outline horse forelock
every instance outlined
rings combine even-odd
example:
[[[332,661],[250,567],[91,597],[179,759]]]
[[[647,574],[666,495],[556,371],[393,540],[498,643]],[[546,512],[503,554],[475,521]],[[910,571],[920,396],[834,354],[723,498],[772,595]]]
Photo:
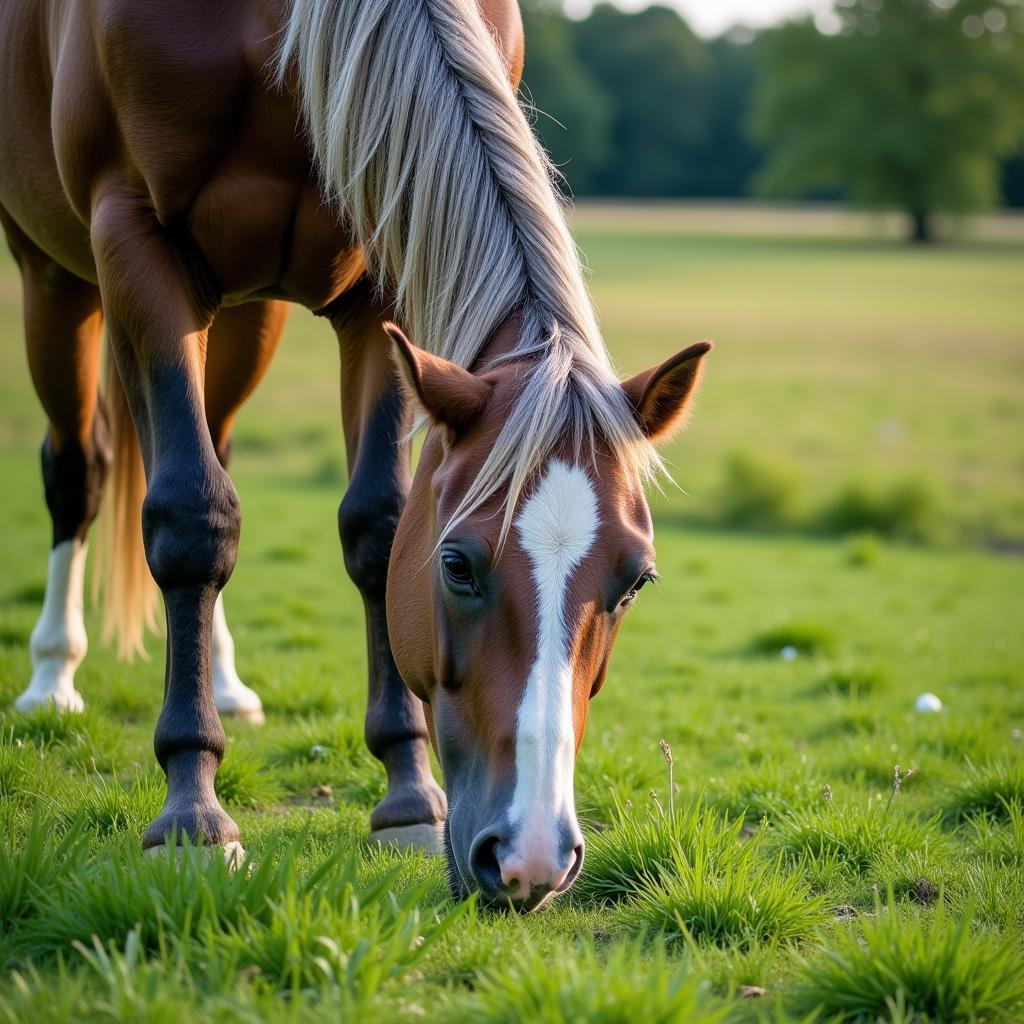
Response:
[[[473,0],[292,0],[277,62],[280,81],[294,68],[307,131],[326,193],[362,243],[378,290],[394,299],[399,318],[417,345],[467,368],[475,367],[498,328],[518,313],[519,335],[502,359],[529,359],[520,393],[476,477],[443,530],[445,534],[495,495],[504,494],[503,539],[527,483],[566,438],[580,459],[592,457],[599,438],[641,479],[649,479],[664,467],[639,428],[617,380],[599,332],[579,259],[554,182],[555,174],[514,95],[498,47]]]

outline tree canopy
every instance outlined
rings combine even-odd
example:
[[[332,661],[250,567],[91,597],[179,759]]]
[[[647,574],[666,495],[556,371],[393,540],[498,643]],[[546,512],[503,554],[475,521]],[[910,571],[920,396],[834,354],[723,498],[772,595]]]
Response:
[[[768,158],[757,177],[767,191],[793,195],[814,187],[843,187],[860,203],[901,207],[913,217],[915,238],[929,238],[931,215],[938,211],[968,211],[993,205],[999,199],[1001,161],[1019,151],[1024,140],[1024,20],[1019,3],[992,0],[839,0],[840,33],[825,37],[809,22],[791,24],[765,34],[760,43],[761,87],[754,95],[753,125],[768,148]]]
[[[524,94],[538,109],[536,128],[575,195],[655,197],[730,197],[762,193],[797,196],[846,196],[860,203],[901,207],[914,217],[918,234],[927,235],[933,212],[971,210],[1006,201],[1024,204],[1024,0],[835,0],[840,31],[826,36],[808,19],[757,34],[736,32],[711,41],[696,36],[675,10],[657,5],[631,14],[603,2],[581,20],[570,19],[546,0],[525,0],[527,44]]]

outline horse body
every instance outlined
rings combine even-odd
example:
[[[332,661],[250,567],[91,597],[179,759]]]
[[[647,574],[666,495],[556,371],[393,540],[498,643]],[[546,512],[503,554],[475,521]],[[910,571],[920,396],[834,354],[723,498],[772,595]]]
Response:
[[[0,28],[6,83],[0,103],[0,128],[7,143],[0,167],[0,195],[9,216],[47,257],[84,280],[98,282],[91,236],[105,204],[130,205],[149,214],[151,230],[168,232],[195,276],[216,281],[216,306],[275,297],[320,310],[345,291],[365,272],[361,249],[325,202],[293,102],[267,80],[281,26],[279,8],[254,2],[151,4],[119,0],[54,0],[16,5]]]
[[[167,802],[143,842],[159,847],[173,828],[231,848],[239,830],[218,802],[212,783],[226,742],[217,710],[261,718],[259,699],[238,679],[220,593],[234,566],[241,517],[226,469],[233,416],[272,358],[291,302],[328,318],[339,342],[349,485],[338,516],[346,568],[364,597],[368,638],[367,743],[388,773],[388,793],[370,819],[379,837],[420,840],[447,819],[447,800],[429,772],[428,730],[454,801],[446,838],[454,885],[532,907],[576,877],[583,851],[572,799],[572,766],[623,610],[653,570],[649,516],[641,487],[650,442],[679,422],[707,347],[694,348],[620,388],[612,376],[545,163],[512,94],[522,69],[522,27],[514,0],[320,0],[147,3],[136,0],[25,0],[0,11],[0,218],[23,275],[29,368],[50,424],[41,459],[55,536],[44,613],[33,639],[34,678],[19,707],[50,700],[76,711],[73,670],[85,652],[80,586],[85,543],[108,474],[115,474],[115,532],[122,548],[141,517],[146,562],[163,595],[167,627],[166,684],[154,745],[168,782]],[[141,626],[140,581],[122,569],[111,601],[132,643]],[[408,443],[416,403],[430,426],[414,480]],[[104,324],[112,358],[105,404],[98,398],[99,357]],[[381,320],[395,316],[430,349],[418,348]]]

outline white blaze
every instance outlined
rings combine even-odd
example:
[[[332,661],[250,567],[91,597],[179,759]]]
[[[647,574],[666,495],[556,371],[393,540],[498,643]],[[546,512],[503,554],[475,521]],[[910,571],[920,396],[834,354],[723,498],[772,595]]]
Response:
[[[596,495],[586,472],[553,459],[539,487],[524,504],[515,522],[522,546],[530,558],[538,605],[538,649],[517,714],[516,780],[510,818],[526,847],[542,847],[558,843],[557,830],[552,827],[559,818],[574,815],[573,774],[575,739],[572,708],[573,669],[565,623],[565,604],[571,575],[593,544],[599,521]]]
[[[28,689],[17,698],[15,705],[18,710],[26,711],[50,702],[62,710],[81,712],[84,708],[84,702],[74,685],[74,673],[86,654],[87,642],[83,612],[84,575],[88,544],[76,538],[59,543],[52,549],[49,558],[46,590],[41,615],[31,635],[30,646],[33,673]]]

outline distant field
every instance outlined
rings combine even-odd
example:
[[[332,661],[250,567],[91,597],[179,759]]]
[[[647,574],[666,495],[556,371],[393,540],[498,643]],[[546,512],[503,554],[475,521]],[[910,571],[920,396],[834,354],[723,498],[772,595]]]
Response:
[[[232,877],[190,859],[181,868],[139,857],[138,836],[163,799],[150,745],[164,671],[156,639],[151,662],[121,665],[96,640],[78,678],[89,709],[78,719],[6,711],[29,677],[28,638],[41,601],[49,533],[35,456],[43,424],[29,386],[20,336],[18,288],[10,260],[0,263],[0,651],[0,1021],[152,1020],[759,1021],[847,1020],[1018,1021],[1024,1018],[1024,699],[1023,562],[1005,553],[1024,540],[1024,241],[1016,221],[998,221],[933,250],[911,249],[890,236],[895,226],[827,211],[585,206],[575,219],[610,347],[626,373],[705,336],[717,341],[692,427],[669,452],[680,486],[655,500],[660,586],[644,594],[623,629],[606,687],[595,701],[578,771],[578,803],[589,833],[588,862],[576,891],[529,920],[451,908],[438,861],[369,852],[362,842],[384,779],[361,742],[365,660],[361,604],[342,567],[334,517],[345,471],[337,426],[336,357],[324,326],[298,310],[269,379],[240,418],[233,471],[245,512],[240,562],[225,595],[242,677],[263,695],[269,720],[262,730],[228,722],[229,750],[220,784],[258,868]],[[928,544],[902,544],[858,528],[848,537],[824,529],[819,511],[857,480],[869,491],[912,479],[927,482]],[[915,714],[914,699],[926,690],[943,698],[941,714]],[[725,529],[746,486],[755,512]],[[658,740],[672,744],[674,794]],[[893,766],[916,771],[893,795]],[[725,479],[739,452],[749,475]],[[765,998],[741,998],[741,985],[766,989]]]

